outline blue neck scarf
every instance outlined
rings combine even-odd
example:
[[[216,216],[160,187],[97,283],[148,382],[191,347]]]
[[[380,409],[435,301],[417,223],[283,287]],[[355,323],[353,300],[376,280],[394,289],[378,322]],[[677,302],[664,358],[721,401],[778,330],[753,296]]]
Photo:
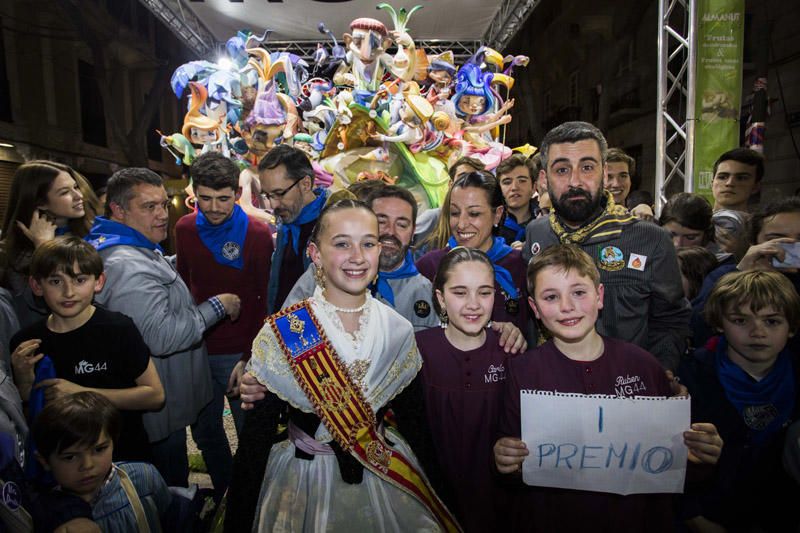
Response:
[[[163,254],[163,250],[158,244],[153,243],[142,234],[136,230],[124,224],[102,217],[95,217],[95,223],[90,232],[84,239],[94,246],[98,251],[118,245],[124,245],[156,250]]]
[[[751,433],[751,440],[754,445],[759,446],[763,445],[789,421],[795,406],[795,396],[796,388],[794,371],[790,353],[784,349],[779,355],[773,367],[765,377],[757,381],[729,359],[727,355],[728,344],[724,336],[721,336],[716,350],[715,361],[718,378],[725,392],[727,398],[740,414]]]
[[[55,236],[61,236],[68,235],[71,231],[69,226],[68,225],[66,226],[61,226],[56,228],[55,232]]]
[[[520,294],[514,283],[510,272],[505,268],[499,265],[498,262],[512,252],[513,248],[506,244],[502,237],[495,237],[491,247],[486,253],[494,267],[495,276],[495,280],[507,296],[508,299],[518,299]],[[450,237],[448,241],[448,247],[452,249],[458,246],[454,237]]]
[[[419,273],[414,263],[412,253],[408,250],[405,257],[403,265],[395,271],[389,272],[378,271],[377,283],[370,286],[373,295],[377,292],[390,306],[395,307],[394,294],[388,280],[403,279],[418,275]]]
[[[514,240],[524,242],[525,238],[525,227],[521,225],[509,214],[505,218],[503,226],[515,232]]]
[[[284,245],[291,239],[293,249],[296,255],[300,253],[299,248],[300,226],[315,220],[319,217],[327,199],[323,189],[319,188],[313,191],[317,195],[316,199],[304,207],[294,221],[289,223],[285,223],[280,226],[281,238]]]
[[[249,223],[247,215],[238,204],[234,204],[234,208],[230,217],[220,224],[216,225],[211,224],[202,212],[198,209],[196,219],[196,226],[199,238],[212,254],[216,262],[224,266],[229,266],[241,270],[244,265],[243,252],[245,239]]]

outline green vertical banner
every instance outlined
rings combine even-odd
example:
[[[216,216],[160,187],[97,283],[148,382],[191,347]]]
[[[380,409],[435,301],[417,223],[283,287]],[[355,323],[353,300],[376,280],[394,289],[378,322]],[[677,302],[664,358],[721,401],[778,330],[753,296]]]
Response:
[[[697,25],[697,47],[695,87],[695,118],[693,190],[713,202],[711,187],[713,176],[713,165],[719,155],[739,145],[739,124],[742,80],[745,0],[695,0],[697,7],[696,15]]]

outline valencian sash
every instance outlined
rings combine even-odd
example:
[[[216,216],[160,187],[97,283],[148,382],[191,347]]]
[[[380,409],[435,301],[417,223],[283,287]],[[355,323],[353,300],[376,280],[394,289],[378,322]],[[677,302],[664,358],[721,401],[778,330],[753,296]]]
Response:
[[[431,512],[446,532],[461,531],[456,521],[435,493],[421,473],[400,453],[388,445],[376,425],[375,417],[360,388],[355,384],[321,328],[306,299],[269,317],[268,321],[288,361],[296,380],[314,407],[315,412],[338,444],[375,475],[416,498]]]

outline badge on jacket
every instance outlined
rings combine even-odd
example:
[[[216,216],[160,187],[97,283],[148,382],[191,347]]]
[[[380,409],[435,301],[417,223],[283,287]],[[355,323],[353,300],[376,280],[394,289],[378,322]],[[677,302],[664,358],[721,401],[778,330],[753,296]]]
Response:
[[[231,241],[227,241],[223,246],[221,252],[224,258],[230,261],[237,259],[240,255],[241,251],[238,243]]]
[[[505,308],[507,313],[511,315],[517,315],[519,312],[519,298],[512,299],[510,298],[505,300]]]
[[[644,271],[646,264],[647,260],[647,256],[631,253],[628,262],[627,266],[632,269],[640,271]]]
[[[622,269],[625,265],[624,256],[622,252],[618,247],[612,246],[608,246],[601,249],[599,253],[599,267],[607,271],[617,271]]]
[[[414,311],[417,316],[421,318],[425,318],[430,315],[431,308],[430,304],[424,300],[417,300],[414,305]]]

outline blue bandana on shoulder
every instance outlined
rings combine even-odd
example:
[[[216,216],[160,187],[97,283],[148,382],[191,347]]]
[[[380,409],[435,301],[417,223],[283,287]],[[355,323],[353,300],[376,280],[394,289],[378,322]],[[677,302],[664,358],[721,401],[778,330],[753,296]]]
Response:
[[[98,251],[118,245],[124,245],[145,248],[151,250],[156,250],[163,254],[163,250],[158,244],[153,243],[142,234],[136,230],[124,224],[102,217],[95,217],[95,223],[90,232],[84,239],[94,246]]]
[[[292,222],[281,224],[280,229],[282,242],[285,244],[291,239],[293,249],[296,255],[300,254],[299,246],[300,226],[318,218],[325,204],[327,197],[322,188],[313,190],[316,195],[316,199],[304,207],[296,218]]]
[[[245,239],[249,222],[247,215],[238,204],[234,204],[233,212],[227,220],[217,225],[211,224],[202,212],[198,209],[196,219],[196,226],[199,238],[212,254],[216,262],[222,265],[231,267],[241,270],[244,265],[243,252]]]
[[[513,248],[506,244],[502,237],[495,237],[491,247],[486,253],[494,267],[495,275],[495,280],[507,296],[508,299],[518,299],[520,295],[519,291],[514,284],[511,274],[507,269],[499,265],[498,262],[512,252]],[[448,247],[452,249],[458,246],[454,237],[450,237],[448,241]]]
[[[778,432],[791,418],[796,402],[796,390],[795,375],[791,355],[785,348],[778,356],[770,372],[759,381],[755,380],[741,368],[731,361],[727,354],[728,344],[724,334],[720,339],[716,349],[715,362],[718,377],[727,398],[740,414],[746,426],[751,430],[752,441],[756,446],[765,444],[771,436]]]
[[[397,270],[390,272],[379,271],[376,284],[371,284],[370,287],[373,295],[377,292],[390,306],[394,307],[395,303],[393,290],[388,282],[389,280],[398,279],[404,279],[420,274],[415,265],[411,251],[407,250],[403,265]]]
[[[521,225],[514,219],[510,215],[505,217],[503,226],[515,232],[514,240],[524,242],[525,238],[525,227]]]

